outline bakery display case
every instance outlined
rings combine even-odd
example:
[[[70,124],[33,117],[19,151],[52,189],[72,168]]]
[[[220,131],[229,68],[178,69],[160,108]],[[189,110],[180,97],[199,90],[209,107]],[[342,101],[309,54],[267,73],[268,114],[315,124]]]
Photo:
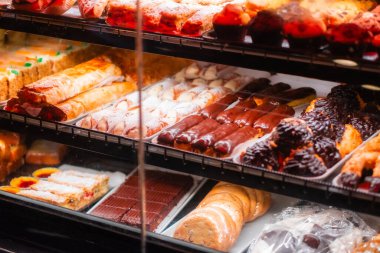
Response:
[[[146,251],[162,252],[377,252],[379,246],[380,174],[380,130],[379,5],[373,1],[290,1],[222,0],[140,1],[140,10],[135,1],[72,1],[54,2],[13,0],[0,5],[0,160],[0,188],[1,224],[10,229],[1,235],[20,245],[29,245],[33,250],[75,252],[84,248],[96,252]],[[136,30],[138,12],[142,15],[141,31]]]

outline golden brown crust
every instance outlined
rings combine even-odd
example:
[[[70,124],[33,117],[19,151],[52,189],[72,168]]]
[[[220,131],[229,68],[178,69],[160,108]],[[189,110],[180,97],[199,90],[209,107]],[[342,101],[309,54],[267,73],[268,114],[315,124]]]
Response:
[[[344,157],[352,151],[357,147],[363,142],[360,132],[353,127],[352,125],[348,124],[345,125],[345,130],[342,137],[340,142],[337,143],[337,148],[342,158]]]

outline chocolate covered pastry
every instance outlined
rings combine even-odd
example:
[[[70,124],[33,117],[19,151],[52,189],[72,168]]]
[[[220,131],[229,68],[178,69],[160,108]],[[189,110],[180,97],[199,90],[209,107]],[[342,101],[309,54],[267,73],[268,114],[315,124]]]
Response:
[[[257,143],[251,147],[248,148],[242,158],[242,162],[249,165],[260,168],[264,168],[269,170],[273,170],[277,171],[278,170],[280,166],[278,158],[277,152],[272,148],[267,140],[265,140]]]
[[[312,135],[312,131],[311,130],[306,123],[306,122],[300,119],[292,118],[282,119],[271,135],[270,140],[270,145],[276,148],[280,151],[285,155],[289,155],[291,150],[294,149],[310,146],[312,143],[311,139]]]
[[[179,134],[204,120],[203,116],[197,115],[193,115],[184,119],[173,126],[163,131],[158,137],[158,143],[160,144],[169,145],[173,145],[176,137]]]
[[[238,98],[236,95],[232,94],[228,94],[216,102],[206,107],[200,111],[200,115],[213,119],[215,119],[219,113],[220,113],[225,110],[228,106],[238,99]]]
[[[259,118],[253,125],[254,128],[259,130],[264,133],[268,133],[272,131],[272,130],[282,119],[293,116],[295,112],[293,108],[287,105],[280,105],[275,108],[269,113]]]
[[[261,117],[267,114],[273,110],[278,106],[278,103],[274,102],[267,102],[253,109],[250,109],[240,114],[235,118],[234,123],[238,125],[239,127],[246,126],[253,126],[254,122],[260,118]]]
[[[289,157],[285,159],[283,171],[287,173],[293,174],[301,176],[320,176],[327,172],[327,168],[322,159],[315,153],[313,148],[309,147],[310,148],[299,149],[292,152]]]
[[[230,123],[234,122],[238,115],[249,109],[255,108],[256,107],[256,103],[255,102],[252,98],[247,98],[249,99],[241,100],[234,106],[234,107],[224,111],[219,114],[216,119],[219,123],[223,124]]]
[[[330,168],[338,162],[341,158],[341,156],[338,149],[337,150],[336,144],[334,141],[327,137],[322,137],[321,136],[313,138],[313,146],[315,153],[319,155],[322,159],[327,167]]]

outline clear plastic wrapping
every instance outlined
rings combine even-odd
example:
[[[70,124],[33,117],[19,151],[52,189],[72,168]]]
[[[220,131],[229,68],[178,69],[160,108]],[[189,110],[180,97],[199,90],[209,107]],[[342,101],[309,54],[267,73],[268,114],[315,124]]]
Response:
[[[275,215],[275,222],[265,226],[258,239],[249,248],[249,253],[290,253],[294,252],[301,253],[350,253],[358,244],[371,238],[376,233],[361,218],[351,211],[341,210],[332,207],[326,208],[317,205],[305,204],[300,206],[286,208],[280,213]]]

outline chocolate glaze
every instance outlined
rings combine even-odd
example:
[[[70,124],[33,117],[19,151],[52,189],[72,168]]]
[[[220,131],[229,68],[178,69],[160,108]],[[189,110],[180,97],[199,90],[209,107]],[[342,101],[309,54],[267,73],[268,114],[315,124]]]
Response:
[[[261,168],[265,168],[269,170],[276,170],[276,172],[279,168],[279,163],[277,155],[275,151],[270,147],[269,142],[264,140],[257,143],[247,149],[246,152],[243,157],[243,163],[246,164]]]
[[[340,179],[341,182],[343,186],[349,187],[356,188],[360,180],[360,176],[354,173],[349,172],[345,172],[341,174]]]
[[[328,168],[329,168],[336,164],[341,158],[340,154],[337,148],[336,149],[336,145],[335,141],[334,141],[329,138],[320,136],[320,137],[313,138],[313,146],[315,153],[319,155],[322,159]]]
[[[307,125],[305,121],[295,118],[288,118],[281,120],[271,135],[270,140],[271,146],[277,148],[280,152],[286,156],[289,155],[291,150],[306,146],[310,146],[311,144],[312,131],[310,129]]]
[[[313,148],[306,148],[304,149],[295,150],[293,154],[284,161],[284,172],[301,176],[319,176],[324,174],[327,170],[327,168],[323,162],[314,152]]]
[[[348,121],[348,124],[350,124],[356,129],[360,132],[362,139],[367,139],[372,135],[379,129],[380,129],[380,121],[378,121],[376,117],[371,117],[373,116],[368,114],[362,113],[363,114],[356,113],[351,116]]]

